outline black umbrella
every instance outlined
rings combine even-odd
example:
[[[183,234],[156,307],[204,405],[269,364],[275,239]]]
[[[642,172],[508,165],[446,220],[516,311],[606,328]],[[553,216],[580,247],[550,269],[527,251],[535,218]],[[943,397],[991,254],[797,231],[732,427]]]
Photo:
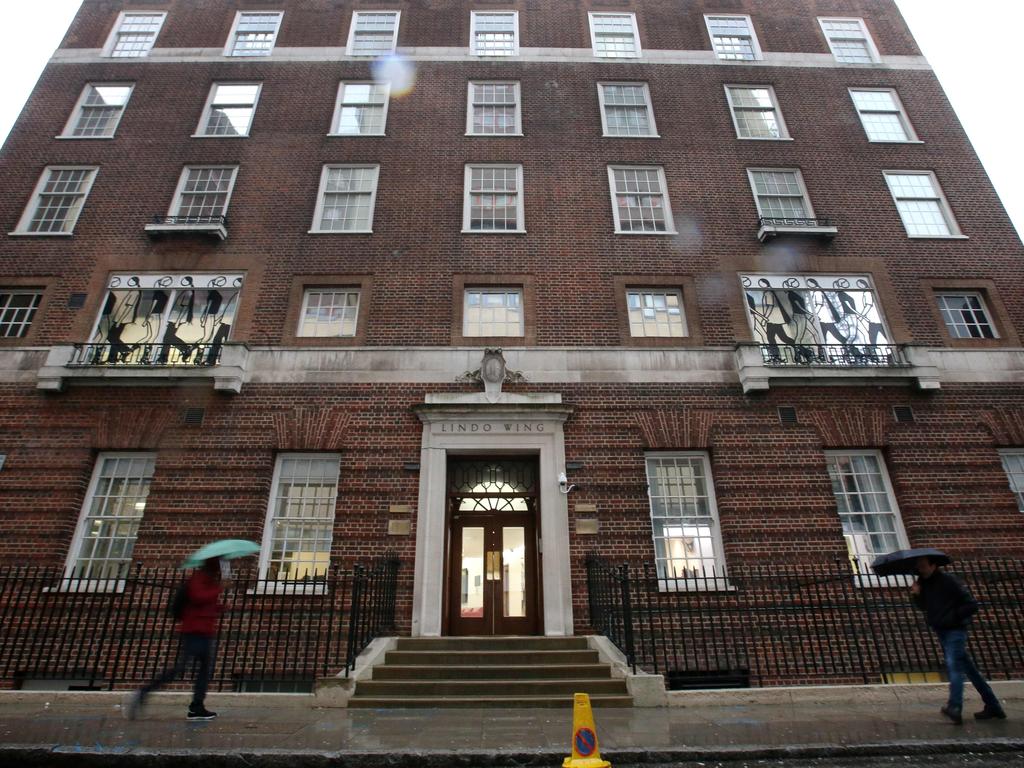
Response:
[[[877,575],[881,576],[906,575],[917,575],[916,560],[922,557],[928,557],[937,565],[947,565],[951,563],[951,558],[941,551],[933,548],[915,548],[917,549],[900,550],[877,557],[871,566]]]

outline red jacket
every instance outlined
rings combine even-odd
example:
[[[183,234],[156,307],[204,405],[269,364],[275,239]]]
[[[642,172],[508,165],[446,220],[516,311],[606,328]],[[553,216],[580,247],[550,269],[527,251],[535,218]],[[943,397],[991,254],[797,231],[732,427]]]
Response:
[[[187,581],[187,598],[178,630],[184,634],[195,634],[211,637],[216,635],[218,619],[222,609],[219,599],[222,589],[220,579],[202,570],[196,570]]]

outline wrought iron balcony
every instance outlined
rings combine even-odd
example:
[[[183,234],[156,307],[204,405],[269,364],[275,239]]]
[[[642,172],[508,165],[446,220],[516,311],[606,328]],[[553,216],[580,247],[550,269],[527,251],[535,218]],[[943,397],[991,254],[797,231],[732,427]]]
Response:
[[[832,219],[825,217],[806,218],[796,217],[760,217],[758,221],[758,238],[762,243],[779,235],[807,235],[830,239],[836,235],[838,230]]]
[[[204,216],[172,216],[154,215],[152,222],[145,227],[146,232],[155,237],[171,234],[184,234],[195,233],[214,236],[221,240],[227,239],[227,219],[226,215]]]
[[[73,347],[72,355],[66,366],[72,368],[102,366],[133,367],[211,367],[219,364],[223,348],[223,343],[185,344],[170,344],[150,343],[138,344],[76,343]]]
[[[894,368],[909,367],[910,363],[900,346],[888,344],[806,345],[784,345],[762,344],[760,348],[764,365],[773,367],[786,366],[821,366],[843,368],[875,367]]]

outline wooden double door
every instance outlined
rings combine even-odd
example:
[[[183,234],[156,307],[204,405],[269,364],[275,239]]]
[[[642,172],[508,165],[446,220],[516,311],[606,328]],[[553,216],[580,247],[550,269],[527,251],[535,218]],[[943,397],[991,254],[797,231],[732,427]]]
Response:
[[[537,589],[539,581],[537,554],[537,508],[535,492],[535,460],[528,460],[534,471],[524,471],[523,460],[512,462],[462,462],[462,483],[450,484],[449,501],[450,524],[448,581],[449,635],[533,635],[540,631]]]

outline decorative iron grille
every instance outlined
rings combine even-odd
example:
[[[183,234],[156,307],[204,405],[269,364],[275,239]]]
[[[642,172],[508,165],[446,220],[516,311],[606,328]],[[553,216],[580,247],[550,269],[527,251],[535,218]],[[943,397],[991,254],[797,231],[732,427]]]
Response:
[[[768,366],[821,366],[846,368],[861,367],[910,367],[904,352],[900,346],[890,344],[860,345],[856,344],[836,345],[796,345],[762,344],[760,347],[764,364]]]
[[[806,218],[798,217],[759,217],[759,227],[773,226],[778,227],[826,228],[835,226],[834,222],[831,218],[825,217]]]
[[[175,344],[146,343],[141,344],[80,343],[76,343],[68,367],[88,367],[101,366],[124,367],[211,367],[219,364],[223,348],[223,343]]]
[[[227,227],[227,215],[195,216],[178,216],[154,215],[152,219],[152,223],[157,225],[178,226],[220,226]]]

